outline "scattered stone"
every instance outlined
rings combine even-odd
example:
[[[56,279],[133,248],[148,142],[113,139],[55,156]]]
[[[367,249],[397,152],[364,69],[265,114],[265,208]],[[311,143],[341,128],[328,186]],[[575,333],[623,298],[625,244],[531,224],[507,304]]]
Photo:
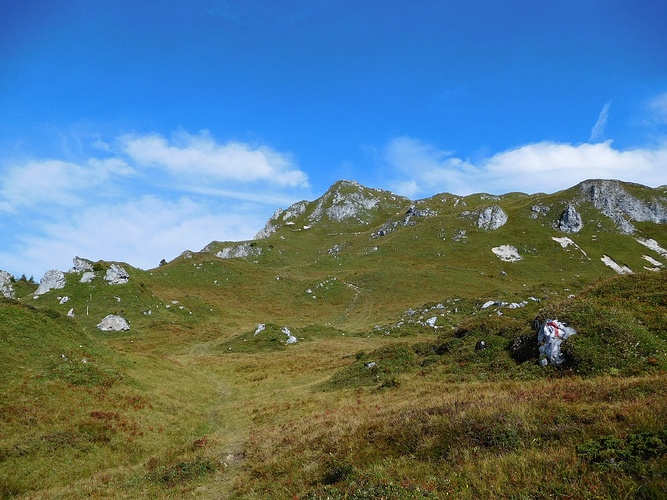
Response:
[[[431,317],[425,321],[425,324],[431,327],[436,328],[436,325],[437,317]]]
[[[68,296],[64,296],[60,298],[59,303],[60,305],[64,304],[69,301],[69,297]]]
[[[634,274],[632,270],[628,267],[617,264],[612,258],[604,254],[601,259],[603,263],[612,269],[619,274]]]
[[[475,351],[479,351],[484,350],[488,347],[487,346],[484,340],[480,340],[476,343],[475,347]]]
[[[522,260],[522,258],[515,247],[508,245],[500,245],[502,246],[492,248],[493,253],[504,262],[516,262]]]
[[[467,239],[466,230],[462,230],[464,229],[457,231],[457,232],[452,238],[453,241],[458,242],[463,241],[461,240]]]
[[[12,280],[14,279],[13,275],[5,271],[0,270],[0,294],[5,297],[11,299],[15,298],[15,292],[12,285]]]
[[[285,334],[288,338],[285,343],[287,345],[297,343],[298,339],[294,336],[292,334],[288,327],[283,327],[281,331]]]
[[[546,366],[547,364],[558,365],[562,364],[565,360],[562,355],[560,347],[563,341],[576,333],[575,329],[567,326],[557,320],[548,320],[541,325],[538,334],[539,353],[542,357],[539,364]]]
[[[262,323],[258,324],[256,329],[254,333],[254,336],[258,335],[260,333],[265,330],[266,326],[265,324],[260,324]]]
[[[486,207],[479,215],[477,222],[478,228],[488,230],[495,230],[503,226],[508,220],[507,214],[497,205],[491,205],[493,206]]]
[[[653,239],[649,239],[637,238],[637,242],[654,251],[663,257],[667,258],[667,251],[659,245],[657,241]]]
[[[535,219],[537,219],[540,215],[548,213],[550,211],[550,207],[542,205],[533,205],[531,208],[531,213],[530,218]]]
[[[56,269],[47,271],[40,281],[40,284],[38,288],[34,293],[35,297],[46,293],[52,289],[61,289],[65,287],[66,281],[63,271],[55,270]]]
[[[116,315],[108,315],[97,325],[96,325],[99,330],[106,331],[126,331],[130,329],[128,322],[120,316]]]
[[[239,258],[243,258],[251,256],[260,256],[263,250],[254,243],[244,242],[239,244],[230,246],[222,249],[215,254],[218,257],[222,259]]]
[[[67,316],[70,317],[74,317],[74,308],[72,308],[68,311]]]
[[[92,281],[95,277],[95,273],[91,271],[87,271],[82,274],[82,276],[80,280],[81,283],[88,283]]]
[[[562,232],[569,233],[578,233],[583,227],[583,222],[580,214],[576,210],[573,204],[569,203],[565,211],[561,215],[559,220],[557,224],[557,228]]]
[[[369,362],[364,365],[369,369],[371,369],[377,366],[376,362]]]
[[[481,309],[485,309],[492,306],[496,304],[496,302],[492,300],[485,302],[481,307]]]
[[[130,276],[122,267],[116,264],[112,264],[106,273],[105,280],[109,282],[110,285],[124,284],[128,282]]]

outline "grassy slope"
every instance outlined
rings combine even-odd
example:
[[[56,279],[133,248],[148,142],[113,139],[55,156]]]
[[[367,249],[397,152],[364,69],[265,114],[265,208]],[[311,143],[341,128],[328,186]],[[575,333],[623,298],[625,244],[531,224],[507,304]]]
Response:
[[[408,200],[385,198],[379,215],[371,213],[365,221],[315,224],[304,230],[315,205],[265,240],[255,242],[263,254],[245,259],[222,260],[204,251],[147,272],[131,268],[129,284],[109,286],[99,277],[91,284],[80,284],[76,275],[68,275],[67,288],[20,301],[40,310],[13,302],[0,303],[3,407],[0,422],[0,492],[48,497],[119,496],[179,496],[194,492],[205,497],[319,496],[418,497],[425,490],[436,496],[564,496],[618,498],[642,487],[647,496],[665,487],[665,455],[647,456],[644,469],[631,460],[612,470],[591,459],[598,439],[609,433],[624,439],[642,431],[657,433],[665,428],[665,273],[619,278],[599,260],[605,254],[637,271],[647,264],[642,254],[665,260],[614,229],[614,224],[583,203],[579,208],[585,223],[583,232],[569,236],[587,253],[555,243],[552,223],[575,194],[574,190],[554,195],[507,195],[498,199],[477,195],[461,199],[445,194],[415,204],[438,215],[412,218],[414,225],[398,225],[384,237],[371,236],[390,219],[401,223],[409,206]],[[509,347],[515,338],[533,336],[531,324],[535,317],[560,317],[582,332],[565,343],[569,364],[564,370],[538,368],[533,359],[517,364]],[[503,206],[511,221],[494,232],[476,229],[474,212],[492,204]],[[118,313],[130,320],[131,332],[103,334],[94,327],[108,313]],[[502,263],[490,250],[501,243],[515,245],[524,258],[516,263]],[[519,302],[532,296],[542,300],[517,309],[479,307],[488,300]],[[640,235],[667,242],[664,226],[637,223]],[[281,327],[288,326],[301,342],[286,347]],[[531,207],[538,202],[552,209],[532,220]],[[437,315],[438,331],[418,324],[420,320]],[[268,324],[264,334],[253,335],[258,322]],[[487,342],[487,350],[474,351],[479,339]],[[63,317],[73,306],[75,319]],[[587,288],[603,277],[600,287]]]

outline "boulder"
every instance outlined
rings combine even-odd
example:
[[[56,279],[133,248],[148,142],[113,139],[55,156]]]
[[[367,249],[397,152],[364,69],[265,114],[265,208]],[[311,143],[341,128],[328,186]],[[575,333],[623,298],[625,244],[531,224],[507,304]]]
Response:
[[[488,207],[487,207],[479,214],[477,222],[478,228],[488,230],[495,230],[503,226],[508,220],[507,214],[497,205],[493,205]]]
[[[560,347],[563,341],[577,333],[574,328],[569,327],[557,320],[551,320],[549,319],[540,326],[538,333],[538,349],[541,356],[540,364],[546,366],[547,364],[558,365],[562,364],[565,360],[562,355]]]
[[[106,331],[126,331],[130,329],[128,322],[120,316],[116,315],[108,315],[97,325],[96,325],[99,330]]]
[[[75,256],[73,259],[73,266],[69,272],[72,273],[77,273],[89,271],[93,271],[93,264],[91,261]]]
[[[39,287],[34,293],[35,296],[41,295],[47,292],[52,289],[61,289],[65,287],[66,281],[64,273],[56,269],[47,271],[40,281]]]
[[[88,283],[92,281],[95,277],[95,273],[92,271],[85,271],[82,275],[80,281],[82,283]]]
[[[128,282],[129,278],[129,274],[120,266],[116,264],[112,264],[106,273],[105,280],[109,282],[109,284],[113,285],[120,284],[124,284]]]
[[[576,210],[573,204],[568,204],[568,205],[565,211],[563,211],[557,224],[557,228],[562,232],[571,233],[578,233],[583,228],[583,224],[581,216]]]
[[[9,273],[0,269],[0,294],[5,297],[11,299],[15,298],[15,292],[13,288],[12,284],[14,277]]]

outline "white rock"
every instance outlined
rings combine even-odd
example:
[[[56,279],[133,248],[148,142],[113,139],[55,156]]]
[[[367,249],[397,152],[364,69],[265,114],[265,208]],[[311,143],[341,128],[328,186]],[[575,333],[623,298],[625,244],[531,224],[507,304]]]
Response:
[[[64,297],[60,298],[59,303],[60,305],[64,304],[69,301],[69,297],[67,296],[62,296]]]
[[[574,206],[570,203],[562,214],[558,222],[557,226],[560,231],[568,233],[578,233],[583,227],[583,222],[580,214],[576,210]]]
[[[435,327],[435,324],[437,320],[437,317],[431,317],[425,321],[426,325],[430,326],[431,327]]]
[[[63,272],[54,269],[47,271],[40,281],[40,284],[38,288],[33,294],[38,296],[43,294],[47,292],[52,289],[61,289],[65,287],[66,281],[65,277]]]
[[[507,214],[497,205],[486,207],[479,215],[477,225],[480,229],[495,230],[503,226],[507,222],[508,218]]]
[[[90,261],[77,256],[73,258],[73,266],[69,272],[72,273],[84,272],[93,270],[93,263]]]
[[[74,308],[72,308],[68,311],[67,316],[70,317],[74,317]]]
[[[481,306],[481,309],[485,309],[494,305],[495,303],[495,301],[491,300],[486,302]]]
[[[546,365],[546,362],[555,365],[559,365],[563,363],[564,359],[560,350],[561,343],[572,335],[576,334],[576,330],[563,324],[557,320],[547,320],[540,328],[538,334],[539,353],[544,357],[541,364]]]
[[[81,283],[88,283],[92,281],[95,277],[95,273],[91,271],[87,271],[82,274],[82,276],[80,280]]]
[[[265,330],[266,326],[265,324],[260,324],[262,323],[258,324],[256,329],[254,333],[255,336]]]
[[[630,268],[626,266],[622,266],[618,264],[610,257],[604,254],[601,259],[603,263],[612,269],[619,274],[633,274],[633,272]]]
[[[15,298],[15,292],[12,285],[13,275],[5,271],[0,270],[0,294],[5,297],[11,299]]]
[[[130,329],[128,322],[120,316],[114,315],[107,315],[97,326],[98,329],[104,331],[126,331]]]
[[[502,246],[492,248],[493,253],[503,261],[506,262],[516,262],[522,260],[522,258],[515,247],[508,245],[500,245]]]
[[[129,278],[129,274],[120,266],[116,264],[112,264],[110,268],[106,271],[105,280],[109,282],[110,285],[124,284],[128,282]]]
[[[281,331],[286,335],[288,336],[288,338],[285,343],[286,343],[286,345],[297,343],[297,338],[294,336],[292,334],[288,327],[283,327]]]
[[[215,255],[221,259],[240,258],[244,258],[250,256],[258,256],[262,253],[262,249],[247,242],[242,243],[224,248],[216,253]]]

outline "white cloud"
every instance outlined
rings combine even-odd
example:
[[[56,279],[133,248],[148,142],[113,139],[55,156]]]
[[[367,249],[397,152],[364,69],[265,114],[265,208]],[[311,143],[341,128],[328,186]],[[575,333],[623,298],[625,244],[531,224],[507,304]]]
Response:
[[[160,199],[153,196],[146,196],[125,203],[97,205],[79,209],[73,217],[56,221],[41,221],[36,224],[38,232],[23,234],[12,250],[0,252],[0,262],[19,273],[34,273],[37,280],[47,270],[53,268],[68,270],[75,255],[95,260],[125,261],[134,266],[146,269],[156,267],[161,258],[170,260],[186,249],[197,251],[213,240],[239,240],[252,238],[270,216],[271,208],[254,206],[228,206],[221,203],[183,198],[172,201]]]
[[[475,163],[453,157],[448,153],[417,140],[402,137],[394,140],[387,146],[385,158],[396,174],[391,187],[397,192],[406,196],[429,195],[445,191],[463,195],[479,192],[488,192],[500,194],[512,191],[520,191],[528,193],[543,192],[553,192],[570,187],[584,180],[592,178],[614,178],[654,186],[667,184],[667,147],[621,151],[613,148],[611,141],[600,143],[575,145],[546,142],[525,145],[518,148],[501,152]]]
[[[176,176],[196,182],[206,179],[217,182],[232,181],[244,183],[262,181],[279,186],[304,187],[308,185],[307,175],[296,167],[289,156],[266,146],[252,147],[246,143],[234,142],[219,144],[205,132],[194,135],[183,132],[174,136],[171,142],[157,134],[138,136],[125,135],[120,138],[124,152],[137,164],[160,168]]]
[[[596,122],[591,131],[589,142],[597,142],[603,138],[604,134],[605,127],[608,119],[609,111],[611,105],[611,101],[608,101],[603,107]]]
[[[86,196],[94,193],[104,184],[109,182],[113,176],[130,176],[135,172],[122,160],[113,158],[104,160],[90,159],[82,165],[53,159],[34,161],[30,161],[24,164],[16,164],[8,167],[0,182],[0,209],[10,212],[15,212],[24,207],[39,207],[48,211],[52,205],[73,206],[83,203]]]
[[[667,92],[656,97],[649,102],[649,108],[652,112],[654,121],[660,124],[667,124]]]
[[[98,139],[92,145],[95,155],[77,162],[47,159],[5,163],[0,181],[0,225],[3,234],[0,240],[0,268],[16,274],[33,273],[37,279],[48,269],[68,269],[75,254],[94,260],[120,260],[137,267],[152,268],[163,258],[171,259],[187,249],[198,250],[213,240],[240,240],[253,238],[278,206],[286,206],[303,197],[308,183],[306,174],[296,167],[288,155],[267,147],[256,147],[237,142],[220,145],[206,133],[195,135],[181,133],[169,141],[158,135],[124,136],[108,143]]]

